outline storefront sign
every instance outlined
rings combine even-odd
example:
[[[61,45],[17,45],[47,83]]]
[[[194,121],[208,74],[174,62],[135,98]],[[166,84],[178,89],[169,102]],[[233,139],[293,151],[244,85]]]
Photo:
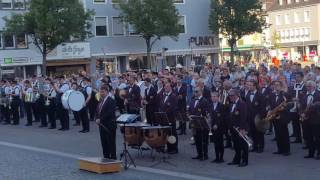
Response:
[[[12,58],[4,58],[4,64],[12,64],[13,62]]]
[[[215,39],[213,36],[199,36],[197,37],[191,37],[189,40],[189,44],[195,44],[197,46],[212,46],[216,43],[214,43]]]
[[[58,47],[48,54],[48,59],[51,60],[66,59],[70,59],[89,58],[90,56],[90,47],[89,43],[85,42],[81,42],[77,43],[64,43],[58,46]]]
[[[1,73],[4,74],[14,74],[15,72],[15,70],[13,69],[9,69],[5,70],[1,70]]]

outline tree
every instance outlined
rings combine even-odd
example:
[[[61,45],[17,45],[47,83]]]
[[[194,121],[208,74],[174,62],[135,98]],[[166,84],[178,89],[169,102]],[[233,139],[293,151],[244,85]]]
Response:
[[[262,8],[262,5],[259,0],[211,0],[211,10],[209,20],[209,28],[216,34],[220,34],[227,39],[229,45],[231,49],[231,63],[234,64],[234,49],[238,40],[247,35],[249,35],[257,32],[261,33],[266,26],[265,18],[264,17],[265,13]]]
[[[49,53],[60,44],[66,42],[73,40],[71,39],[81,40],[85,39],[89,33],[90,24],[89,21],[94,11],[86,11],[78,0],[31,0],[29,6],[28,11],[22,14],[13,14],[9,17],[4,17],[5,23],[6,21],[5,33],[16,34],[25,33],[31,37],[33,43],[38,49],[42,55],[43,62],[42,67],[42,74],[46,74],[46,62],[48,53]]]
[[[179,23],[179,14],[172,0],[120,0],[117,8],[120,9],[120,16],[123,22],[127,23],[133,27],[136,33],[137,33],[145,40],[147,48],[147,59],[150,63],[151,59],[151,53],[153,45],[164,36],[168,36],[177,41],[178,36],[181,31],[181,26]]]

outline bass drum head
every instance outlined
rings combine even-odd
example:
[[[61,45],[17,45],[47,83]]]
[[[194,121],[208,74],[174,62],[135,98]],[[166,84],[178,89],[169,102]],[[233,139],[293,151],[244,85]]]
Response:
[[[83,94],[84,93],[82,93],[78,91],[72,91],[74,92],[70,93],[68,100],[68,103],[71,110],[76,111],[80,111],[82,109],[85,102],[85,98]]]
[[[61,100],[62,104],[65,109],[70,109],[68,102],[68,99],[70,95],[74,90],[69,90],[67,91],[61,96]]]

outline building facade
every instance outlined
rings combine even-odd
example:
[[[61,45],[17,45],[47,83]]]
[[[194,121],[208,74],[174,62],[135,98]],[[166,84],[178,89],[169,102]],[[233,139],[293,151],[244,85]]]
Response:
[[[312,60],[317,61],[320,48],[320,33],[319,29],[320,25],[320,0],[276,0],[268,11],[268,15],[270,20],[270,37],[273,46],[279,46],[272,54],[280,59],[288,59],[296,61],[299,60]]]
[[[95,14],[92,32],[94,36],[89,39],[91,48],[92,64],[96,61],[103,61],[106,72],[122,72],[128,70],[146,69],[159,70],[165,66],[174,67],[178,64],[188,67],[194,64],[197,68],[207,62],[218,61],[219,45],[218,38],[215,38],[209,29],[208,21],[210,10],[210,0],[176,0],[175,4],[180,14],[180,25],[183,26],[183,31],[180,33],[178,41],[174,41],[167,36],[156,42],[152,50],[152,54],[153,58],[151,62],[148,62],[146,56],[146,48],[145,41],[134,30],[133,26],[121,22],[119,16],[119,11],[113,6],[116,6],[116,1],[110,0],[85,0],[85,8],[95,10]]]

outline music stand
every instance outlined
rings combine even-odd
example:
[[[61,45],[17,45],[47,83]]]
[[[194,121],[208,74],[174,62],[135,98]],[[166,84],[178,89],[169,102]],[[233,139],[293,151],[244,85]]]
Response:
[[[154,115],[155,115],[154,124],[156,124],[162,126],[170,126],[170,129],[172,135],[172,131],[171,122],[169,120],[166,112],[155,112]],[[166,156],[164,147],[162,148],[160,148],[156,149],[159,154],[162,154],[162,156],[157,163],[154,164],[150,167],[154,167],[162,163],[171,164],[169,165],[175,166],[174,164],[168,161],[169,157]],[[153,157],[153,161],[155,161],[155,157]]]
[[[127,170],[130,166],[132,163],[136,169],[136,165],[132,157],[127,149],[126,136],[125,132],[123,134],[123,150],[121,154],[120,155],[120,159],[121,161],[123,157],[124,159],[124,169]],[[135,122],[138,117],[137,115],[133,114],[132,115],[128,114],[123,114],[117,119],[116,123],[121,124],[125,131],[126,124],[128,124],[134,122]]]
[[[193,127],[191,128],[202,131],[207,129],[208,130],[210,129],[208,124],[205,118],[206,117],[200,116],[192,115],[190,116],[191,122],[189,122],[193,124]],[[203,132],[201,132],[202,146],[202,157],[204,157],[204,139]]]

